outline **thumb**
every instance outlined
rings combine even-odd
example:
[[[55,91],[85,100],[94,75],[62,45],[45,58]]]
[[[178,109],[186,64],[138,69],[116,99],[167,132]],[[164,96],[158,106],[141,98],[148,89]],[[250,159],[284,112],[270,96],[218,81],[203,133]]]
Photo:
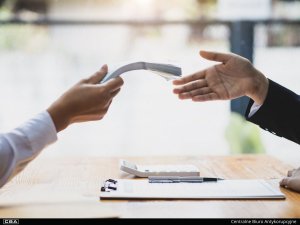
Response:
[[[224,63],[228,62],[231,57],[231,55],[229,54],[215,52],[205,51],[201,50],[200,53],[200,55],[204,58],[208,60],[220,62]]]
[[[88,79],[88,83],[92,84],[96,84],[100,83],[100,81],[104,78],[108,71],[108,68],[106,64],[102,66],[103,67]]]

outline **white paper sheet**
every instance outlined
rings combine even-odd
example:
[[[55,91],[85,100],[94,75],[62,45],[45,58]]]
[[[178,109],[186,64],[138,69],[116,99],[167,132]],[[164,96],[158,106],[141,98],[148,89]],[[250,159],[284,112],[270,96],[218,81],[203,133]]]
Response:
[[[110,198],[119,199],[284,199],[285,197],[279,190],[272,187],[265,180],[224,180],[216,182],[190,183],[148,183],[147,179],[140,180],[126,179],[120,179],[116,185],[117,190],[109,190],[109,192],[101,192],[100,197],[102,199]]]

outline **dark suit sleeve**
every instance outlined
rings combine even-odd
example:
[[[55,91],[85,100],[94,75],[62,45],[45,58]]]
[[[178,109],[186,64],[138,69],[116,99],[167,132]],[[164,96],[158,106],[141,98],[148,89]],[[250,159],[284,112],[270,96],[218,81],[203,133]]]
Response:
[[[247,120],[254,123],[258,125],[262,128],[278,136],[287,138],[288,139],[299,144],[300,144],[300,96],[296,94],[288,89],[276,83],[269,79],[269,86],[268,93],[266,99],[264,103],[256,113],[252,116],[248,117],[251,107],[253,104],[253,100],[250,100],[246,112],[245,116]]]

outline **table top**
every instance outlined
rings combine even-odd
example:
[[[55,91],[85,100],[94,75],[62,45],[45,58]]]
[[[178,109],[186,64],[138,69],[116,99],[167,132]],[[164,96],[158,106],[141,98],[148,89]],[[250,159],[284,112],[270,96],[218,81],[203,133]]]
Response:
[[[90,217],[94,218],[109,217],[185,217],[208,218],[300,218],[300,194],[281,188],[280,189],[286,196],[286,200],[104,200],[99,200],[101,181],[110,178],[132,178],[131,175],[120,172],[119,167],[119,158],[113,157],[76,156],[72,157],[46,157],[40,156],[31,163],[25,170],[0,190],[0,218],[23,218],[27,217],[52,218],[73,217],[85,218]],[[239,156],[218,156],[164,157],[127,157],[121,158],[140,164],[194,164],[200,169],[201,176],[215,176],[227,179],[267,179],[272,186],[279,188],[279,179],[283,177],[291,167],[268,155],[243,155]]]

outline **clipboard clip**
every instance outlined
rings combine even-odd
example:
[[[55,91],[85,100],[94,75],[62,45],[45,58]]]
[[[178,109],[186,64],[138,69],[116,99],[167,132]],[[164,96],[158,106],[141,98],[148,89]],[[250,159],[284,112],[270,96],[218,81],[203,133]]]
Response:
[[[112,179],[107,179],[109,180],[104,181],[103,185],[101,187],[101,192],[110,192],[111,190],[116,191],[117,189],[117,181]]]

